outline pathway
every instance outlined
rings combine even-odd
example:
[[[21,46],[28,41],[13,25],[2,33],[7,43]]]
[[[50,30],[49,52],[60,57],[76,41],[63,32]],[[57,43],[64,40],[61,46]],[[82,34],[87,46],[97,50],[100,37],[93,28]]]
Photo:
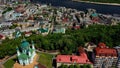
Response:
[[[4,67],[1,63],[0,61],[0,68],[4,68]]]

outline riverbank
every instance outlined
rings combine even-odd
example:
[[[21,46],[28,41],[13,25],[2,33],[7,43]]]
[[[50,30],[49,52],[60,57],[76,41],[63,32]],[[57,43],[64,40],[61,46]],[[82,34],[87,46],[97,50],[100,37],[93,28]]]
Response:
[[[89,3],[96,4],[107,5],[120,6],[120,4],[116,3],[108,3],[96,2],[87,1],[75,0],[71,0],[75,2],[80,2]]]

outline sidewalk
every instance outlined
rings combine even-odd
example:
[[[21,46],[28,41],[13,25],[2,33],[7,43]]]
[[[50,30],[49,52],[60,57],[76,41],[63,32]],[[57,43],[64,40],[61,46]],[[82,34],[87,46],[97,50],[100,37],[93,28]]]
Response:
[[[0,62],[0,68],[4,68],[4,67]]]

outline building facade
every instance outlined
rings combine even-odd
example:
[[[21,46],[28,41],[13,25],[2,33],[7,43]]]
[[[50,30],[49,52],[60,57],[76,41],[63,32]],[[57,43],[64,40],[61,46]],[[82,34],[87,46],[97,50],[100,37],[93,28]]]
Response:
[[[17,38],[21,36],[21,31],[20,30],[16,30],[15,33],[15,38]]]
[[[116,49],[118,54],[118,58],[117,65],[116,64],[117,68],[120,68],[120,46],[116,46],[115,49]]]
[[[19,48],[17,48],[17,54],[18,60],[21,65],[28,65],[33,62],[34,56],[36,55],[35,50],[34,44],[32,40],[32,44],[30,46],[29,42],[28,42],[24,39],[21,44]]]
[[[84,64],[92,64],[89,60],[86,53],[85,52],[83,48],[82,47],[79,51],[79,55],[57,55],[56,59],[57,67],[57,68],[63,64],[65,65],[69,65],[68,66],[72,64],[74,65],[75,64],[83,65]]]
[[[94,68],[110,68],[115,67],[118,59],[117,54],[117,53],[116,49],[112,48],[108,48],[104,43],[100,43],[99,42],[98,47],[95,48],[95,55]]]

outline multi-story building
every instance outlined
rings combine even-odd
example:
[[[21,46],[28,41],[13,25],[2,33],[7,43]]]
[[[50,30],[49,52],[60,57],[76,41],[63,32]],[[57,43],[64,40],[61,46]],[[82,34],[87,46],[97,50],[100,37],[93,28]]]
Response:
[[[61,64],[68,65],[68,66],[72,64],[80,64],[78,65],[87,64],[92,64],[89,60],[86,53],[85,52],[85,51],[80,50],[80,52],[78,56],[76,55],[57,55],[56,59],[57,67],[61,66]],[[83,48],[83,50],[84,50],[84,49]]]
[[[94,57],[95,53],[94,55],[94,49],[98,46],[94,44],[95,43],[89,42],[84,45],[85,46],[84,50],[85,49],[88,57],[91,62],[94,62],[95,56]]]
[[[117,50],[118,56],[117,67],[118,68],[120,68],[120,46],[115,46],[117,47],[113,47]]]
[[[104,43],[100,43],[99,42],[98,47],[95,48],[95,55],[94,68],[108,68],[115,67],[118,59],[117,54],[117,53],[116,49],[112,48],[108,48]]]
[[[65,33],[66,29],[66,28],[60,25],[56,25],[55,27],[54,25],[53,32],[54,33]]]
[[[0,35],[0,40],[4,40],[6,38],[5,35],[1,34]]]
[[[21,65],[28,65],[33,62],[34,56],[36,55],[35,50],[34,44],[33,41],[31,46],[29,43],[30,42],[28,42],[24,39],[21,44],[20,48],[17,48],[17,52],[18,60]],[[31,47],[32,46],[32,49]]]
[[[89,42],[85,44],[85,50],[89,52],[93,52],[95,50],[93,49],[97,47],[97,45],[93,44],[95,43]]]
[[[15,33],[15,38],[17,38],[21,36],[21,31],[20,30],[16,30]]]
[[[1,4],[6,3],[7,0],[0,0],[0,2]]]
[[[13,25],[12,22],[1,22],[0,24],[0,28],[3,27],[9,27]]]

